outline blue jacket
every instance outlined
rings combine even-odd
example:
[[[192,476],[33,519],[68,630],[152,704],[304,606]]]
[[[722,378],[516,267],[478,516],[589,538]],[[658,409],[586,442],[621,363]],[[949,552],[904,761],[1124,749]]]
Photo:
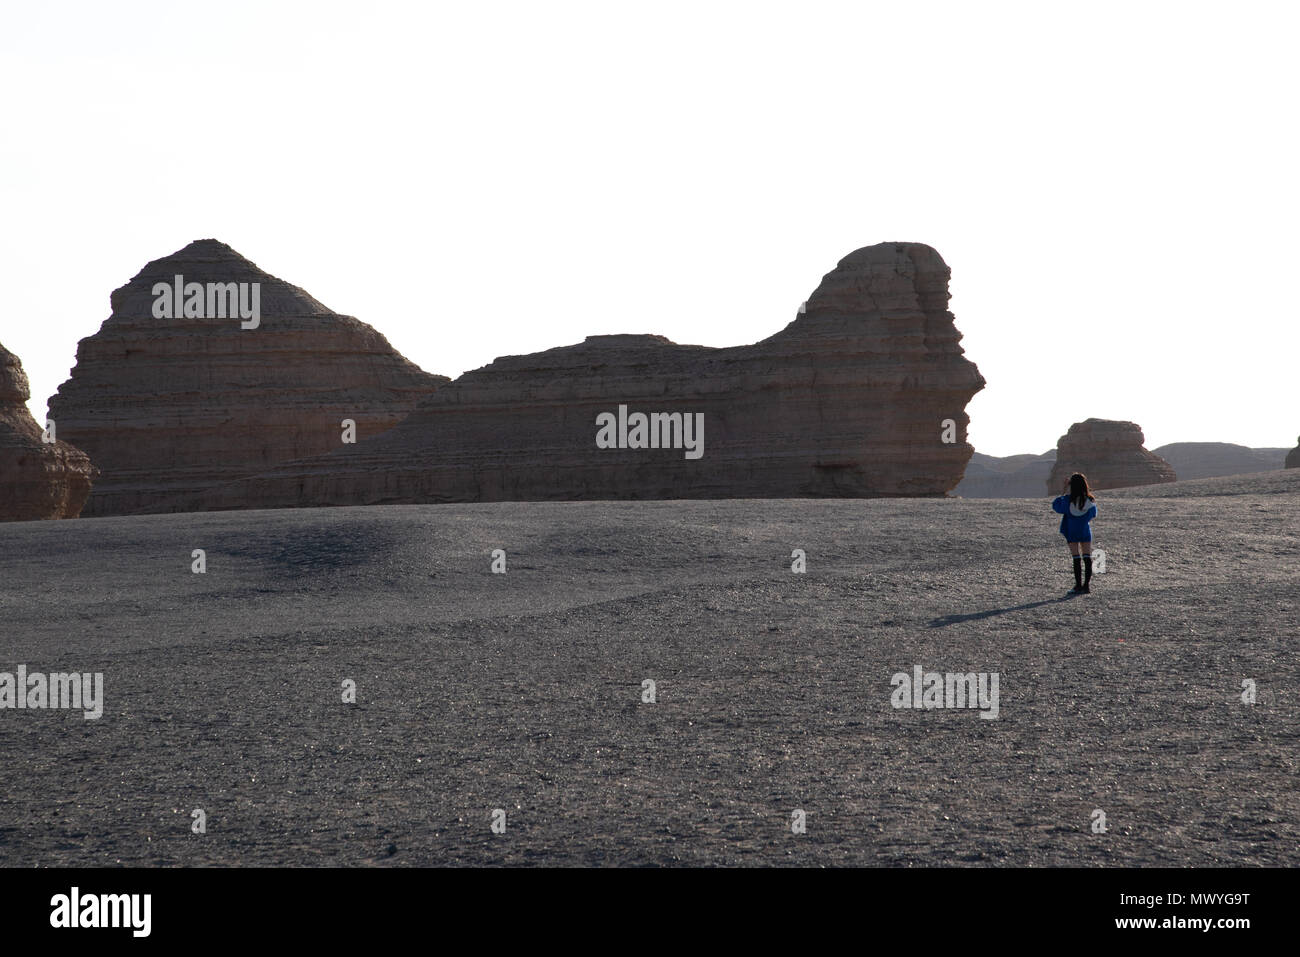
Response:
[[[1078,509],[1070,500],[1068,495],[1059,495],[1052,503],[1053,510],[1063,515],[1060,526],[1060,533],[1065,536],[1068,542],[1077,542],[1092,541],[1092,536],[1090,522],[1098,515],[1098,507],[1094,501],[1089,500],[1083,510]]]

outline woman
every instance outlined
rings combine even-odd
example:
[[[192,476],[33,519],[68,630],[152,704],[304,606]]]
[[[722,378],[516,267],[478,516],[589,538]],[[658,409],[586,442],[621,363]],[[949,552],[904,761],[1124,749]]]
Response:
[[[1062,514],[1060,533],[1065,536],[1072,560],[1075,583],[1073,594],[1090,594],[1090,582],[1092,575],[1092,563],[1091,552],[1092,542],[1091,521],[1098,515],[1098,508],[1086,477],[1081,473],[1073,473],[1065,484],[1065,494],[1057,497],[1052,504],[1053,511]],[[1081,559],[1086,573],[1081,575]]]

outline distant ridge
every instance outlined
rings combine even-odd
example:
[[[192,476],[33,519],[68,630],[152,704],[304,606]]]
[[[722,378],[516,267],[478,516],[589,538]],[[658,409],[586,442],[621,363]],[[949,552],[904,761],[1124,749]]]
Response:
[[[1000,457],[974,452],[962,481],[952,493],[956,496],[971,498],[1009,498],[1042,497],[1043,485],[1055,461],[1055,449],[1040,455],[1029,453]],[[1173,466],[1180,480],[1240,475],[1282,469],[1287,450],[1282,448],[1252,448],[1224,442],[1184,442],[1165,445],[1151,450]]]
[[[1113,490],[1105,493],[1105,498],[1170,498],[1259,495],[1294,494],[1300,493],[1300,470],[1292,469],[1228,476],[1220,476],[1148,486]]]
[[[1001,457],[996,457],[975,452],[962,480],[954,490],[953,495],[970,498],[1018,498],[1041,497],[1043,488],[1055,462],[1055,449],[1039,455],[1023,454]]]
[[[1182,442],[1168,444],[1152,451],[1172,465],[1181,480],[1250,473],[1282,468],[1287,450],[1283,448],[1250,448],[1235,444],[1219,442]]]

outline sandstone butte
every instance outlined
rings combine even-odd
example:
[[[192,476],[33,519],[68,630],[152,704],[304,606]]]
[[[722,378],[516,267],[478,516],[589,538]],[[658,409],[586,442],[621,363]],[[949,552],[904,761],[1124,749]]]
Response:
[[[48,444],[42,440],[43,431],[25,405],[30,396],[29,383],[18,357],[0,345],[0,521],[69,518],[77,517],[90,493],[95,470],[86,454],[62,439]]]
[[[1300,468],[1300,436],[1297,439],[1297,447],[1289,451],[1285,459],[1284,468]]]
[[[1056,462],[1047,481],[1048,495],[1060,495],[1065,482],[1073,472],[1080,472],[1086,475],[1092,488],[1099,490],[1164,483],[1177,481],[1175,471],[1166,461],[1145,448],[1143,431],[1136,423],[1090,418],[1083,422],[1073,424],[1058,441]]]
[[[504,357],[464,375],[425,398],[411,415],[385,434],[211,490],[188,504],[197,509],[520,500],[665,499],[677,498],[943,496],[957,485],[973,450],[966,440],[966,404],[985,384],[974,363],[965,358],[948,304],[950,270],[935,250],[923,244],[892,242],[862,248],[846,256],[809,297],[805,307],[785,329],[755,344],[728,348],[680,345],[656,335],[602,335],[532,355]],[[598,448],[598,415],[618,414],[620,404],[632,412],[704,414],[704,455],[690,460],[681,448]]]
[[[268,274],[223,243],[207,238],[150,263],[111,296],[111,314],[97,333],[79,342],[75,367],[49,404],[57,435],[85,450],[102,473],[83,513],[96,516],[171,509],[169,502],[285,461],[322,454],[343,444],[345,418],[354,421],[358,440],[391,428],[448,378],[427,373],[400,355],[378,331],[354,318],[333,312],[302,290]],[[187,283],[259,283],[260,325],[244,329],[239,318],[156,318],[154,283],[172,284],[177,274]]]

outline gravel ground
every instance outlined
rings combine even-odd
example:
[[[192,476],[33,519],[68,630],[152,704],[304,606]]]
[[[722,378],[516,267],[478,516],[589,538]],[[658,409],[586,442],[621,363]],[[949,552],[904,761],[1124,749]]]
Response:
[[[64,710],[0,710],[0,863],[7,865],[1119,865],[1300,865],[1300,469],[1105,494],[1095,534],[1108,562],[1091,595],[1065,598],[1071,567],[1047,500],[795,500],[414,506],[209,513],[0,525],[0,670],[103,672],[106,704],[98,721]],[[917,666],[936,671],[999,673],[999,718],[984,721],[976,710],[893,709],[891,675]],[[792,549],[807,551],[807,574],[791,573]],[[490,573],[492,549],[506,550],[507,573]],[[1242,703],[1242,680],[1256,681],[1257,704]],[[194,808],[206,812],[207,833],[191,833]],[[190,571],[195,548],[206,550],[206,574]],[[494,808],[506,810],[505,833],[489,829]],[[806,834],[791,833],[793,810],[806,812]],[[642,680],[656,681],[656,703],[642,702]],[[343,680],[356,681],[357,703],[343,703]],[[1091,831],[1096,809],[1106,813],[1106,832]]]

